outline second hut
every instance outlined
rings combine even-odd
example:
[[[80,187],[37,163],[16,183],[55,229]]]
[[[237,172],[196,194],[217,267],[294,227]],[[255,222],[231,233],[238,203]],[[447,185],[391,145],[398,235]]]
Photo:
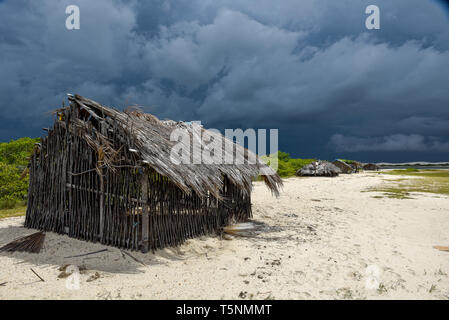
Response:
[[[331,163],[327,161],[323,161],[319,160],[311,163],[305,166],[299,170],[297,171],[296,175],[301,176],[324,176],[333,177],[338,176],[339,173],[341,173],[340,169]]]

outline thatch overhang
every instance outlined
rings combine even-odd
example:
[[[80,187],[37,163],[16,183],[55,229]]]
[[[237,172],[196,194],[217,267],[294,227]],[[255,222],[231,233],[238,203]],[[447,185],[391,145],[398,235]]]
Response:
[[[69,130],[83,138],[98,154],[102,165],[113,170],[121,151],[113,148],[112,143],[108,140],[106,132],[114,132],[114,136],[121,141],[121,148],[127,148],[135,154],[134,165],[143,167],[147,166],[166,177],[182,190],[187,193],[195,192],[199,197],[206,197],[209,193],[221,200],[220,190],[223,186],[223,176],[227,177],[231,182],[247,194],[251,193],[253,179],[260,175],[273,194],[277,196],[282,185],[282,180],[272,168],[268,166],[252,152],[213,131],[181,122],[170,121],[162,121],[153,115],[144,113],[135,109],[122,112],[78,95],[69,95],[70,107],[58,109],[57,113],[62,114],[70,108],[78,108],[83,117],[72,119],[57,118],[57,122],[67,126]],[[201,135],[206,134],[210,137],[220,139],[234,145],[232,155],[223,143],[222,152],[223,158],[230,157],[235,160],[238,156],[244,159],[243,163],[223,164],[198,164],[198,158],[187,164],[183,163],[181,156],[171,151],[176,144],[183,143],[182,141],[173,141],[169,138],[173,130],[178,128],[186,130],[189,134],[192,141],[196,141],[202,152],[210,147],[201,139]],[[183,146],[190,151],[190,143]],[[195,156],[195,152],[191,153]]]

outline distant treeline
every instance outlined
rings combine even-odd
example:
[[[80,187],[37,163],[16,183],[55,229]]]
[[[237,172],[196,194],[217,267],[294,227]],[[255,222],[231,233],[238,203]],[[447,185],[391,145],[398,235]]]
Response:
[[[27,167],[28,163],[28,159],[32,152],[35,144],[40,139],[26,138],[22,138],[8,143],[0,143],[0,209],[7,209],[27,204],[26,203],[28,184],[28,175],[24,179],[20,179],[21,175]]]

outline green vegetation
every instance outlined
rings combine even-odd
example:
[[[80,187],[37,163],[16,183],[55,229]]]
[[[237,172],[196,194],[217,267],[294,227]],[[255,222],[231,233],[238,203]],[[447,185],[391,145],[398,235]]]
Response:
[[[449,178],[449,170],[442,170],[422,169],[408,168],[406,169],[398,169],[384,172],[384,174],[406,176],[428,177],[433,178]]]
[[[394,173],[392,174],[406,174],[412,172],[419,172],[419,170],[415,168],[406,168],[408,169],[398,170],[393,170]]]
[[[277,172],[281,177],[285,178],[295,176],[297,170],[301,169],[302,167],[311,163],[317,159],[299,159],[291,158],[289,154],[278,150],[278,165]],[[270,165],[269,157],[265,156],[261,158],[269,165]]]
[[[371,188],[366,191],[382,192],[385,197],[400,199],[412,199],[410,192],[417,192],[438,194],[449,195],[449,170],[420,170],[412,168],[408,168],[408,169],[394,170],[386,172],[383,174],[402,176],[401,179],[387,181],[386,184],[378,187]],[[404,176],[415,177],[411,179]],[[376,196],[377,199],[380,196]]]
[[[352,164],[358,161],[353,160],[341,159],[340,159],[339,160],[348,164]]]
[[[31,154],[35,143],[39,141],[38,139],[27,138],[23,138],[7,143],[0,143],[0,209],[13,209],[21,206],[21,211],[26,203],[28,184],[28,176],[21,180],[20,178],[22,174],[27,167],[28,163],[28,158]],[[0,211],[0,217],[3,217],[3,214],[8,214]],[[7,210],[10,214],[14,213]]]

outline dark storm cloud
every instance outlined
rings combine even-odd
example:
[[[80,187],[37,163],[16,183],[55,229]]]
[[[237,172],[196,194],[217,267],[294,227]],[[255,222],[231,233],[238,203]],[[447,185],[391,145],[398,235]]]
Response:
[[[336,145],[338,151],[354,152],[365,151],[427,151],[425,152],[434,151],[449,152],[449,142],[441,142],[438,138],[432,137],[427,137],[417,134],[403,135],[405,134],[396,134],[383,137],[371,138],[362,138],[350,137],[339,134],[336,134],[331,137],[331,142]]]
[[[40,135],[39,128],[49,123],[42,115],[46,111],[59,105],[67,92],[75,92],[121,108],[135,104],[163,118],[202,120],[207,127],[256,127],[280,129],[280,147],[298,156],[336,157],[350,153],[351,157],[372,158],[372,152],[381,152],[386,161],[417,156],[424,160],[447,160],[449,136],[449,94],[446,87],[449,79],[449,18],[437,1],[405,0],[352,1],[292,0],[226,1],[222,0],[134,1],[0,1],[0,71],[1,141],[26,135]],[[365,30],[365,7],[375,3],[381,8],[381,30]],[[65,7],[70,4],[79,5],[81,13],[81,30],[65,30]]]

